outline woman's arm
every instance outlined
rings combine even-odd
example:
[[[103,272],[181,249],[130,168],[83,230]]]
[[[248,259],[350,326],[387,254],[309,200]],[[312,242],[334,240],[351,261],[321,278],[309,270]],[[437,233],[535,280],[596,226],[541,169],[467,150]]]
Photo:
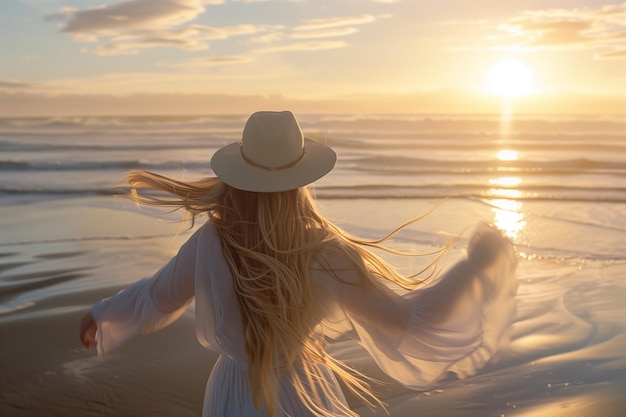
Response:
[[[164,328],[180,317],[184,312],[194,295],[195,268],[198,242],[200,231],[196,231],[182,246],[176,256],[151,277],[138,281],[112,296],[96,303],[84,317],[80,327],[80,339],[86,347],[97,346],[99,355],[115,349],[135,334],[148,333]]]
[[[334,281],[336,302],[343,310],[360,341],[384,372],[409,388],[425,389],[448,372],[455,372],[460,378],[474,374],[508,343],[510,326],[515,316],[515,260],[510,243],[495,230],[481,228],[470,244],[470,260],[460,261],[439,278],[435,284],[401,295],[382,285],[373,284],[374,277],[361,277],[359,270],[338,255],[324,253],[323,267],[332,269],[325,279]]]

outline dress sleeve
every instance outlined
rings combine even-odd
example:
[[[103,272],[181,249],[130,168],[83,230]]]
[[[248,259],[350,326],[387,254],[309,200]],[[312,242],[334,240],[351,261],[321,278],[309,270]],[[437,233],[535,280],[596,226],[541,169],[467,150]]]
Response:
[[[197,249],[199,230],[180,248],[177,255],[173,258],[152,277],[142,279],[122,290],[116,294],[97,303],[92,307],[91,312],[98,325],[96,336],[98,354],[103,355],[114,350],[134,335],[150,333],[164,328],[180,317],[184,312],[194,296],[194,281]]]
[[[371,280],[360,279],[354,269],[342,268],[336,275],[336,296],[359,340],[383,371],[403,385],[413,389],[426,389],[450,371],[460,378],[471,376],[498,354],[509,342],[509,329],[515,314],[515,294],[517,287],[515,276],[516,259],[511,243],[496,230],[487,226],[480,226],[470,241],[467,259],[461,260],[431,285],[402,295]]]

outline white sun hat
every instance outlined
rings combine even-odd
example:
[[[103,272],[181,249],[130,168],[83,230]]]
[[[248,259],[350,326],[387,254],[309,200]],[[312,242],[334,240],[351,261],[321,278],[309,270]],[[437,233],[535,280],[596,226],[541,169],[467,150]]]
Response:
[[[329,147],[304,137],[301,129],[294,115],[289,111],[278,112],[262,111],[251,115],[244,128],[241,141],[227,145],[215,152],[211,160],[211,167],[220,180],[234,188],[246,191],[263,192],[275,192],[291,190],[312,183],[332,170],[336,161],[336,153]]]

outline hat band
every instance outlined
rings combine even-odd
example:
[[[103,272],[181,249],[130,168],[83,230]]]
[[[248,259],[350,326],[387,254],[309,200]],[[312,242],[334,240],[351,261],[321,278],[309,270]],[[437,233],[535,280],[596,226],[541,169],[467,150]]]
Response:
[[[253,166],[267,170],[272,171],[276,171],[285,169],[290,168],[294,166],[301,161],[305,154],[305,149],[303,146],[301,155],[295,160],[287,164],[281,166],[273,167],[261,164],[258,163],[248,158],[245,154],[243,150],[242,144],[240,144],[240,151],[241,155],[245,162]]]

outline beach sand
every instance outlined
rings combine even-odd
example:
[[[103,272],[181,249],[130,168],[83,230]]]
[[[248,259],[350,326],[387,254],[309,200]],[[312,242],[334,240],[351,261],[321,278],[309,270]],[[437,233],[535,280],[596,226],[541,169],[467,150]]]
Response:
[[[200,347],[195,339],[192,308],[169,328],[151,335],[139,336],[109,356],[101,357],[81,346],[77,332],[80,319],[92,304],[157,269],[174,254],[190,232],[171,222],[150,216],[123,202],[111,208],[110,201],[95,197],[74,206],[70,200],[0,208],[0,415],[9,417],[60,416],[198,416],[201,412],[205,384],[216,355]],[[586,417],[591,416],[620,417],[626,409],[626,334],[623,329],[625,285],[616,279],[626,272],[624,264],[583,265],[573,262],[553,263],[522,259],[520,265],[519,311],[513,344],[497,364],[487,366],[477,376],[461,381],[450,378],[426,393],[407,390],[383,375],[358,345],[344,340],[332,346],[332,351],[350,364],[387,383],[378,387],[392,416],[497,416],[528,417],[551,416]],[[359,231],[366,236],[377,230],[390,230],[400,220],[432,206],[429,202],[379,202],[398,215],[392,219],[381,214],[381,206],[360,205],[357,201],[326,201],[325,208],[340,220],[350,219],[351,224],[376,224],[375,228],[362,227]],[[418,249],[446,239],[429,230],[458,232],[474,220],[488,217],[488,210],[479,204],[451,202],[421,223],[418,231],[407,233],[407,238],[415,238]],[[590,304],[583,290],[563,296],[562,291],[546,292],[557,276],[575,282],[579,278],[596,300]],[[351,404],[363,416],[386,415],[382,409],[372,413],[350,397]],[[589,273],[616,278],[592,288]],[[461,249],[451,251],[448,263],[462,255]]]
[[[73,208],[68,204],[44,203],[20,207],[19,222],[10,221],[12,207],[0,208],[3,221],[0,251],[0,266],[2,273],[2,313],[0,319],[1,400],[0,416],[132,416],[157,415],[197,416],[201,412],[204,389],[215,355],[201,347],[195,340],[192,309],[172,326],[156,334],[137,337],[111,356],[101,357],[81,346],[78,335],[78,323],[93,302],[112,294],[137,279],[155,272],[162,262],[175,254],[178,246],[189,233],[172,224],[135,213],[92,206]]]

